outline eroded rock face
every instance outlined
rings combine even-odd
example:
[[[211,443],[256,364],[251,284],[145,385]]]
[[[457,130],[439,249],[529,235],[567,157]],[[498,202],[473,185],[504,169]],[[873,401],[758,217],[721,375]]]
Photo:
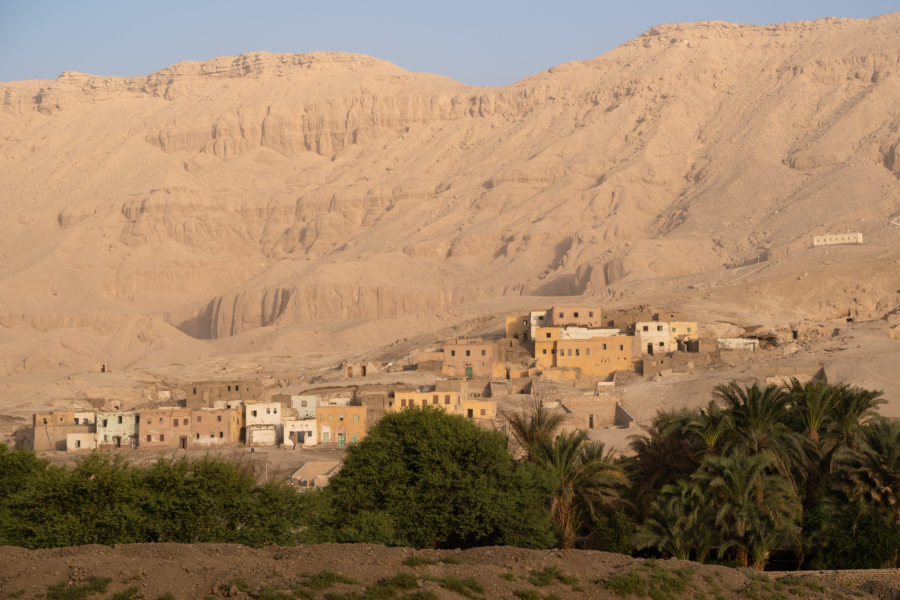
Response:
[[[500,295],[619,294],[630,283],[724,271],[725,266],[748,265],[772,248],[805,250],[804,238],[833,229],[851,228],[880,244],[887,218],[898,211],[897,98],[900,93],[900,15],[865,20],[829,20],[759,28],[713,23],[661,26],[599,58],[563,65],[503,88],[472,88],[442,77],[408,72],[372,57],[335,53],[284,55],[257,53],[175,65],[145,77],[117,78],[66,72],[56,80],[0,83],[0,204],[3,222],[0,321],[46,330],[70,326],[114,329],[131,314],[156,315],[192,337],[208,339],[317,320],[372,319],[425,312]],[[890,297],[887,283],[826,298],[806,298],[800,310],[875,314]]]

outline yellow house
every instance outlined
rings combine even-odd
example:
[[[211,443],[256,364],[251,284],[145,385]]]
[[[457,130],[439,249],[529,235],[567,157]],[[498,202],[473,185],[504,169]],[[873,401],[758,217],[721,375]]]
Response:
[[[583,376],[607,376],[618,370],[629,370],[633,368],[632,345],[632,336],[612,336],[606,337],[591,338],[586,340],[560,340],[557,344],[556,362],[554,366],[563,368],[568,367],[580,368]]]
[[[418,407],[420,408],[428,406],[439,408],[451,414],[457,413],[460,409],[462,396],[460,392],[451,391],[412,392],[406,391],[395,392],[395,397],[388,400],[388,404],[386,408],[386,412],[395,412],[412,407]]]
[[[690,341],[694,341],[699,339],[699,330],[697,322],[675,322],[673,321],[669,323],[670,327],[670,349],[673,350],[677,349],[682,350],[685,342]]]
[[[462,407],[463,409],[463,416],[470,419],[495,419],[497,411],[496,401],[481,399],[464,400]]]
[[[339,447],[360,442],[366,435],[366,406],[320,405],[315,408],[318,432],[318,444],[336,443]]]
[[[506,316],[506,338],[528,341],[531,336],[531,324],[530,315],[516,315],[514,316]]]
[[[555,366],[555,356],[557,343],[560,339],[560,329],[553,327],[537,327],[535,337],[535,351],[536,366],[541,367],[551,367]]]

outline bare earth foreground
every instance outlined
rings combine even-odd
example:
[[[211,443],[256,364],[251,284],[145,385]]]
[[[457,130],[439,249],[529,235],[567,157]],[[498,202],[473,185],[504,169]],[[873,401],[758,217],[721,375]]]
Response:
[[[84,597],[107,598],[126,591],[120,598],[289,598],[362,598],[367,589],[370,598],[399,598],[427,590],[435,595],[419,594],[419,598],[457,599],[462,598],[624,598],[629,589],[654,598],[713,598],[832,599],[870,597],[864,590],[875,592],[880,598],[893,598],[900,590],[883,572],[870,572],[861,588],[841,586],[826,575],[767,574],[680,561],[648,561],[597,551],[539,551],[505,547],[478,548],[462,551],[419,551],[362,544],[253,549],[235,545],[138,544],[112,547],[92,546],[33,551],[8,547],[0,549],[0,597],[41,598],[60,583],[71,591],[89,585],[92,577],[111,578],[104,590]],[[399,582],[392,596],[385,581]],[[622,585],[618,596],[609,586]]]

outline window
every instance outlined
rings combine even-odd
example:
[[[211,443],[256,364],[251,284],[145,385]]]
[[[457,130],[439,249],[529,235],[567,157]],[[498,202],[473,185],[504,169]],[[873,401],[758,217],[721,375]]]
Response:
[[[486,350],[482,349],[481,351],[481,355],[484,356],[486,356]]]
[[[590,348],[586,348],[586,356],[589,356],[590,354]]]
[[[188,424],[188,419],[186,418],[184,419],[183,420],[183,425],[187,426]]]
[[[307,402],[308,401],[304,400],[300,402],[302,407],[307,407]]]
[[[197,388],[195,387],[193,387],[193,394],[196,395],[197,393]]]
[[[523,320],[523,325],[527,326],[528,324],[528,320]]]
[[[572,348],[568,349],[568,353],[567,354],[568,356],[572,356],[572,349],[570,349]]]
[[[151,419],[149,418],[148,417],[147,422],[148,425],[151,424]]]
[[[561,313],[558,313],[560,319],[562,319],[564,317],[564,313],[560,312]]]
[[[551,337],[551,333],[550,332],[546,332],[546,338],[550,338]]]
[[[108,426],[108,422],[107,419],[103,419],[102,421],[102,425],[103,427],[107,427]],[[45,422],[46,424],[46,419]]]
[[[161,424],[165,421],[164,420],[161,416],[159,419],[159,423]]]
[[[278,410],[277,407],[273,407],[272,412],[273,410],[273,414],[278,414]]]
[[[664,345],[664,342],[660,341],[658,345],[661,347],[665,346]]]
[[[173,420],[173,423],[174,427],[178,427],[179,425],[179,421],[177,418]]]
[[[333,420],[333,415],[328,415],[328,420],[331,421]]]
[[[199,440],[199,436],[200,437],[199,433],[196,433],[195,435],[195,439],[198,440]]]
[[[75,425],[79,425],[79,418],[75,417],[77,418],[74,418],[74,423]]]
[[[445,405],[449,405],[450,403],[450,395],[448,394],[446,394],[444,398],[444,401]]]
[[[593,311],[589,311],[589,318],[593,318],[594,317],[594,313]]]
[[[222,421],[222,417],[221,415],[217,415],[217,421],[220,422]]]
[[[451,356],[455,356],[456,355],[455,350],[451,350]]]
[[[329,443],[330,439],[330,433],[326,431],[327,432],[322,432],[322,442],[325,443]]]
[[[424,408],[427,404],[427,399],[425,399],[423,398],[421,402],[421,403]]]
[[[257,416],[257,411],[255,410],[254,409],[251,413],[252,416],[255,417]]]
[[[339,421],[343,421],[344,419],[343,414],[340,414],[339,417]]]
[[[236,392],[239,391],[239,385],[235,385],[235,390]]]
[[[146,438],[146,442],[150,442],[152,441],[152,437],[151,435],[147,435]]]
[[[266,414],[271,414],[271,408],[266,408]]]
[[[692,330],[692,328],[690,327],[689,328],[688,326],[687,331],[689,334]]]
[[[324,422],[325,418],[325,415],[323,414],[319,416],[319,420],[322,422]]]
[[[480,415],[482,416],[486,416],[486,409],[481,409],[480,411]]]
[[[351,439],[351,443],[355,444],[358,443],[359,439],[357,434],[353,434]]]
[[[123,418],[122,416],[118,416],[118,423],[121,424],[123,423]]]
[[[198,423],[202,421],[202,416],[197,415],[199,416],[197,416],[197,421]]]
[[[43,418],[43,424],[48,424],[48,420],[47,418]],[[106,426],[106,422],[104,419],[103,425]]]
[[[662,325],[658,325],[657,327],[657,331],[663,331],[663,327]]]
[[[231,392],[229,391],[231,391],[231,387],[229,384],[227,387],[227,391]]]
[[[466,356],[471,356],[471,351],[467,349],[466,352]]]
[[[432,398],[432,403],[436,405],[437,404],[439,403],[439,397],[436,393]]]
[[[359,416],[360,415],[356,414],[353,417],[353,421],[355,422],[359,422]]]
[[[219,431],[219,438],[223,438],[224,436],[222,431]]]
[[[575,356],[580,356],[580,349],[575,349]]]
[[[622,346],[621,343],[618,347],[619,350],[622,351],[624,350],[623,344]]]
[[[677,328],[676,327],[672,327],[671,330],[672,333],[676,333],[677,332]]]
[[[545,347],[542,351],[542,354],[546,355],[547,354],[547,350]]]
[[[401,407],[406,407],[406,399],[401,399]]]
[[[579,318],[579,314],[578,312],[574,312],[573,317],[574,318]]]
[[[164,442],[165,440],[164,434],[160,434],[159,439],[160,442]]]

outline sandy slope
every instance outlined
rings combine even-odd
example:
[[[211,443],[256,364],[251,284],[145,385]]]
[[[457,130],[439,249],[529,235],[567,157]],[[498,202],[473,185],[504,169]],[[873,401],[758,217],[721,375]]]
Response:
[[[481,316],[583,296],[603,306],[658,302],[690,310],[704,322],[780,325],[805,319],[880,319],[900,304],[900,227],[888,223],[900,210],[900,12],[866,20],[825,20],[758,27],[711,23],[660,26],[596,59],[564,64],[503,88],[472,88],[435,75],[408,72],[372,57],[334,53],[283,55],[257,53],[175,65],[144,77],[114,78],[68,72],[53,80],[0,83],[0,392],[20,404],[56,396],[47,386],[106,357],[115,369],[155,379],[233,369],[291,371],[332,365],[343,356],[378,353],[393,341],[430,341]],[[809,249],[813,233],[863,231],[864,247]]]

